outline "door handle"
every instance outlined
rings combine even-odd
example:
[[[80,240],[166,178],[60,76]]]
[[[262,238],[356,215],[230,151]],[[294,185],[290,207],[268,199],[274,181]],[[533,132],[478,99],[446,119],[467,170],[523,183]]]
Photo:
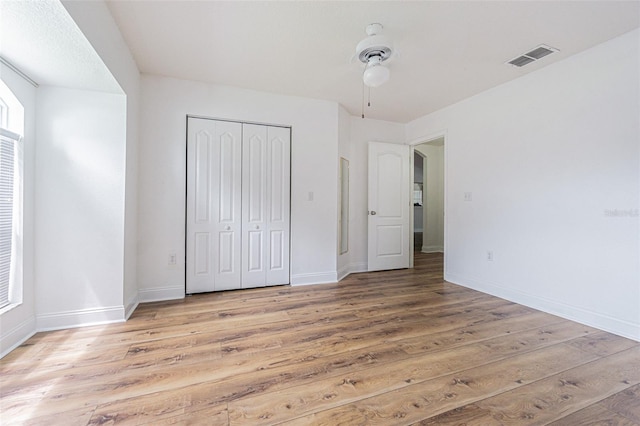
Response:
[[[370,215],[371,214],[372,215],[376,215],[377,214],[376,211],[371,211]]]
[[[231,228],[230,226],[226,226],[225,229],[226,230],[228,231],[232,229]]]
[[[260,229],[260,228],[257,224],[255,227],[256,230]]]

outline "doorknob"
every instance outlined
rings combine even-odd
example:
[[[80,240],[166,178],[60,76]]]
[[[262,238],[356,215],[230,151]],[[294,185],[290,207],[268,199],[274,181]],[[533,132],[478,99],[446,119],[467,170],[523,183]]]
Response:
[[[376,211],[371,211],[371,215],[376,215],[377,214]]]
[[[225,229],[225,230],[229,231],[227,230],[231,230],[231,227],[230,226],[226,226]]]
[[[260,229],[258,225],[256,225],[255,228],[256,230]]]

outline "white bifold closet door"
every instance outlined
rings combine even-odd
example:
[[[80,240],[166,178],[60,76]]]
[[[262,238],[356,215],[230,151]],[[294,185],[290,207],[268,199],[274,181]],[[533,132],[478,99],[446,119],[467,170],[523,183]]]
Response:
[[[187,292],[192,293],[241,288],[241,195],[242,125],[238,123],[189,118],[188,122],[187,163]]]
[[[290,129],[259,125],[243,124],[242,203],[242,287],[251,287],[289,283],[289,257],[290,173],[289,161],[290,155]]]
[[[188,121],[187,166],[187,293],[205,292],[283,284],[289,283],[290,169],[290,129],[286,128],[202,119],[189,117]]]

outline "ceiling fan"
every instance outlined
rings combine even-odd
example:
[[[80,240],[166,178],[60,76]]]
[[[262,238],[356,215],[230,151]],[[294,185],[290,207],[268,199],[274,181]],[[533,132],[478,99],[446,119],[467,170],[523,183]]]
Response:
[[[364,64],[364,69],[362,79],[363,83],[362,98],[362,118],[364,118],[364,86],[368,87],[369,98],[368,105],[370,108],[370,88],[380,86],[389,80],[390,76],[390,70],[383,64],[394,55],[393,43],[385,36],[381,34],[383,25],[379,23],[373,23],[366,26],[367,37],[358,43],[356,47],[356,55],[360,61]]]
[[[365,64],[365,69],[363,75],[363,83],[369,87],[377,87],[388,81],[390,74],[389,69],[382,64],[393,55],[393,44],[387,37],[381,34],[384,25],[377,23],[371,23],[366,28],[366,32],[368,36],[357,44],[356,49],[356,54],[359,60]]]

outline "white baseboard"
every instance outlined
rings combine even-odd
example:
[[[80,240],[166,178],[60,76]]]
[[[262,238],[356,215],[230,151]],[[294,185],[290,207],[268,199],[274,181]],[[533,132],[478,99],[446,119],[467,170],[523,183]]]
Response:
[[[444,247],[442,246],[422,246],[421,248],[421,252],[426,253],[440,253],[444,252]]]
[[[183,286],[175,286],[173,287],[165,287],[145,289],[139,289],[138,294],[138,299],[139,303],[169,300],[183,299],[185,296],[185,290]]]
[[[345,266],[338,270],[337,275],[337,281],[340,281],[348,276],[351,272],[349,265],[345,265]]]
[[[31,337],[36,333],[36,320],[34,315],[7,332],[2,334],[0,337],[0,359],[19,346]]]
[[[354,262],[345,266],[338,271],[338,281],[339,281],[345,278],[349,275],[353,273],[365,272],[368,270],[368,266],[367,262]]]
[[[125,305],[125,320],[128,320],[133,313],[137,307],[139,303],[139,297],[137,292],[136,292]]]
[[[350,264],[350,273],[368,272],[368,263],[366,262],[354,262]]]
[[[486,293],[529,307],[589,326],[634,340],[640,341],[640,324],[628,322],[624,320],[588,310],[561,302],[506,288],[493,283],[484,282],[473,278],[465,277],[445,272],[445,280],[459,285]]]
[[[79,310],[37,315],[36,318],[37,331],[46,331],[79,327],[120,322],[125,322],[125,313],[124,306],[115,306],[111,307]]]
[[[317,284],[336,283],[338,280],[337,276],[338,276],[337,272],[333,271],[335,272],[316,273],[298,274],[294,275],[292,274],[290,278],[292,287],[293,286],[310,285]]]

